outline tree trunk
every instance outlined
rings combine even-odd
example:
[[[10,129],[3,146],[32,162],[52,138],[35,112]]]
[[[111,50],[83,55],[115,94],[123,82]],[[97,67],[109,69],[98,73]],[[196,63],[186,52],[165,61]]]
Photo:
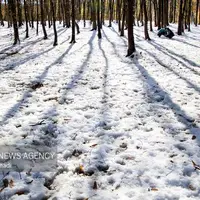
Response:
[[[197,26],[198,22],[198,14],[199,4],[199,0],[196,0],[196,13],[195,22],[195,26]]]
[[[19,39],[19,35],[17,21],[16,7],[15,0],[8,0],[8,4],[9,4],[12,15],[12,20],[14,32],[14,41],[13,45],[14,45],[18,44],[16,43],[21,41]]]
[[[53,22],[54,36],[54,41],[53,46],[56,46],[58,44],[57,41],[57,37],[56,22],[56,18],[55,14],[56,8],[56,2],[55,0],[55,5],[53,1],[54,0],[50,0],[52,13]]]
[[[150,0],[149,5],[150,3],[149,11],[150,9],[149,13],[150,21],[150,31],[153,31],[152,22],[152,0]]]
[[[162,8],[162,3],[161,5],[162,0],[159,0],[158,3],[158,8],[157,6],[158,12],[158,30],[161,29],[161,22]]]
[[[101,27],[100,14],[100,0],[97,0],[97,18],[98,32],[98,38],[101,39],[102,38],[101,31]]]
[[[129,56],[134,52],[136,51],[135,46],[134,40],[133,29],[133,10],[134,0],[128,0],[128,10],[127,14],[128,26],[128,47],[127,56]]]
[[[96,16],[96,9],[95,0],[93,0],[92,3],[92,30],[96,30],[97,29]]]
[[[183,19],[183,7],[182,9],[183,5],[183,0],[180,0],[179,5],[179,17],[178,26],[178,30],[177,34],[180,35],[182,35],[182,31]]]
[[[28,38],[29,36],[29,32],[28,21],[28,17],[27,4],[26,0],[24,0],[24,13],[25,17],[26,29],[26,34],[25,38]]]
[[[44,18],[44,9],[43,2],[44,4],[43,0],[40,0],[40,4],[41,18],[41,22],[44,36],[44,39],[48,39],[47,34],[45,27]]]
[[[2,5],[1,0],[0,1],[0,22],[3,27],[4,25],[4,24],[2,12]]]
[[[174,10],[173,19],[173,23],[176,23],[176,5],[177,1],[175,0],[174,1],[174,5],[173,3]]]
[[[77,32],[78,35],[80,33],[80,29],[78,24],[75,20],[75,25]]]
[[[191,21],[190,23],[191,15],[191,10],[192,4],[192,0],[189,0],[188,9],[188,17],[187,21],[188,25],[188,30],[190,33],[191,30],[190,25]]]
[[[38,28],[39,24],[39,4],[38,0],[36,0],[36,13],[37,11],[36,18],[37,18],[36,21],[36,35],[38,35],[38,31],[39,27]]]
[[[104,26],[105,22],[105,0],[101,0],[101,22]]]
[[[17,4],[18,16],[18,22],[20,28],[23,24],[22,21],[22,8],[21,1],[19,0],[17,0]]]
[[[124,36],[125,20],[126,12],[126,0],[122,0],[123,8],[123,9],[122,13],[123,11],[122,16],[122,24],[120,36]]]
[[[158,11],[157,4],[157,0],[155,0],[154,3],[154,26],[156,27],[158,24]]]
[[[143,0],[143,4],[144,16],[144,28],[145,40],[151,40],[149,36],[148,29],[148,20],[147,11],[146,4],[146,0]]]
[[[86,1],[84,0],[83,3],[83,16],[84,28],[86,25]]]
[[[72,36],[70,44],[71,43],[76,43],[75,36],[75,11],[76,13],[75,8],[75,0],[73,0],[71,1],[72,7]]]
[[[113,13],[112,4],[112,0],[109,0],[109,26],[107,27],[112,27],[112,17]]]

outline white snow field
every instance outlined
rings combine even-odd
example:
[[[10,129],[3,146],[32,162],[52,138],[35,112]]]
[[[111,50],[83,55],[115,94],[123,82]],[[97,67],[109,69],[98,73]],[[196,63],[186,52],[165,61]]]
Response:
[[[172,40],[157,36],[157,27],[150,33],[151,41],[144,41],[143,27],[134,27],[135,40],[137,51],[133,58],[126,58],[127,46],[127,37],[119,37],[117,24],[113,23],[113,28],[103,26],[102,39],[98,39],[97,32],[90,31],[90,23],[84,28],[80,22],[81,33],[75,36],[77,43],[70,45],[71,30],[58,25],[58,46],[53,47],[53,31],[47,28],[49,39],[43,41],[41,27],[39,37],[35,33],[35,29],[30,30],[30,38],[25,39],[25,28],[20,29],[21,44],[13,47],[13,30],[5,27],[0,27],[0,144],[19,146],[25,144],[35,144],[46,145],[50,143],[57,146],[58,158],[56,172],[26,173],[11,172],[7,174],[1,173],[0,182],[0,199],[23,200],[69,200],[165,200],[195,200],[200,199],[200,79],[200,27],[191,26],[191,32],[185,32],[182,37],[176,35]],[[10,186],[3,188],[3,178],[13,182]],[[171,23],[170,27],[175,33],[178,26]]]

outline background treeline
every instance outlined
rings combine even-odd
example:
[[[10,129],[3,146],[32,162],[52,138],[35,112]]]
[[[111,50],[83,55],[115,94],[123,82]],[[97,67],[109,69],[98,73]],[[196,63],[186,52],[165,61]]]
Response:
[[[49,28],[53,27],[55,35],[54,45],[57,45],[57,40],[56,23],[62,23],[65,28],[72,27],[72,38],[71,42],[75,42],[75,28],[79,34],[79,28],[78,21],[83,20],[84,27],[86,24],[86,20],[90,20],[92,25],[92,30],[98,30],[98,37],[101,38],[101,28],[105,21],[108,20],[108,24],[111,28],[113,20],[118,24],[119,34],[123,37],[125,28],[126,29],[131,29],[132,25],[144,26],[145,39],[150,39],[148,35],[148,29],[153,32],[153,27],[161,28],[169,25],[169,23],[178,23],[178,35],[181,35],[186,28],[190,32],[190,25],[193,21],[196,26],[200,23],[200,0],[0,0],[0,24],[3,26],[14,27],[15,45],[19,40],[18,28],[25,24],[26,30],[26,37],[29,37],[29,28],[36,28],[36,34],[38,34],[38,26],[41,24],[44,35],[44,39],[48,38],[46,28],[49,27]],[[129,37],[132,34],[129,30]]]

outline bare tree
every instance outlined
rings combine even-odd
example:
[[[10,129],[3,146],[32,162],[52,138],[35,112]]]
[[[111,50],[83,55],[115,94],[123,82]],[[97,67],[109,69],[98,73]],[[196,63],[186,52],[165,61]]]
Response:
[[[178,35],[182,35],[182,31],[183,21],[183,0],[180,0],[179,5],[179,16],[178,25],[178,29],[177,33]]]
[[[128,8],[127,13],[128,33],[128,47],[127,56],[129,56],[134,52],[136,51],[135,46],[134,40],[133,29],[133,10],[134,0],[128,0]]]
[[[18,43],[16,42],[20,42],[19,37],[18,27],[17,22],[16,5],[15,0],[8,0],[8,2],[12,15],[12,20],[14,32],[14,41],[13,45],[15,45]]]
[[[70,44],[71,43],[76,43],[75,36],[75,22],[76,24],[75,19],[75,11],[76,13],[75,8],[75,0],[73,0],[71,1],[72,5],[72,13],[71,11],[72,15],[71,13],[72,21],[72,36]]]

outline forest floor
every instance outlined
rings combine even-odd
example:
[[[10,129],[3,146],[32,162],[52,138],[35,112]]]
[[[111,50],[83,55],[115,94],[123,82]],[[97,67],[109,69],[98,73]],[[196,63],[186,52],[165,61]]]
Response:
[[[71,30],[58,25],[58,46],[53,47],[53,31],[48,29],[49,39],[43,41],[41,29],[39,36],[35,36],[35,29],[30,30],[30,38],[24,39],[25,35],[24,28],[20,30],[21,43],[13,48],[12,44],[13,40],[12,29],[0,27],[0,144],[18,146],[32,144],[57,146],[57,172],[45,173],[23,173],[11,172],[7,175],[2,173],[0,178],[1,182],[0,199],[41,200],[47,198],[53,200],[83,199],[96,200],[144,200],[148,199],[159,200],[174,200],[199,199],[200,191],[200,138],[200,27],[191,27],[192,32],[186,32],[181,36],[176,36],[172,39],[157,36],[157,29],[150,33],[151,41],[144,41],[143,27],[134,27],[135,40],[137,52],[133,58],[126,58],[127,46],[127,37],[119,37],[117,25],[113,23],[113,28],[103,27],[101,40],[99,40],[95,31],[91,32],[89,22],[85,29],[80,23],[81,33],[76,38],[77,43],[70,45]],[[14,180],[10,187],[2,188],[2,179]],[[169,27],[176,33],[177,26],[172,23]]]

